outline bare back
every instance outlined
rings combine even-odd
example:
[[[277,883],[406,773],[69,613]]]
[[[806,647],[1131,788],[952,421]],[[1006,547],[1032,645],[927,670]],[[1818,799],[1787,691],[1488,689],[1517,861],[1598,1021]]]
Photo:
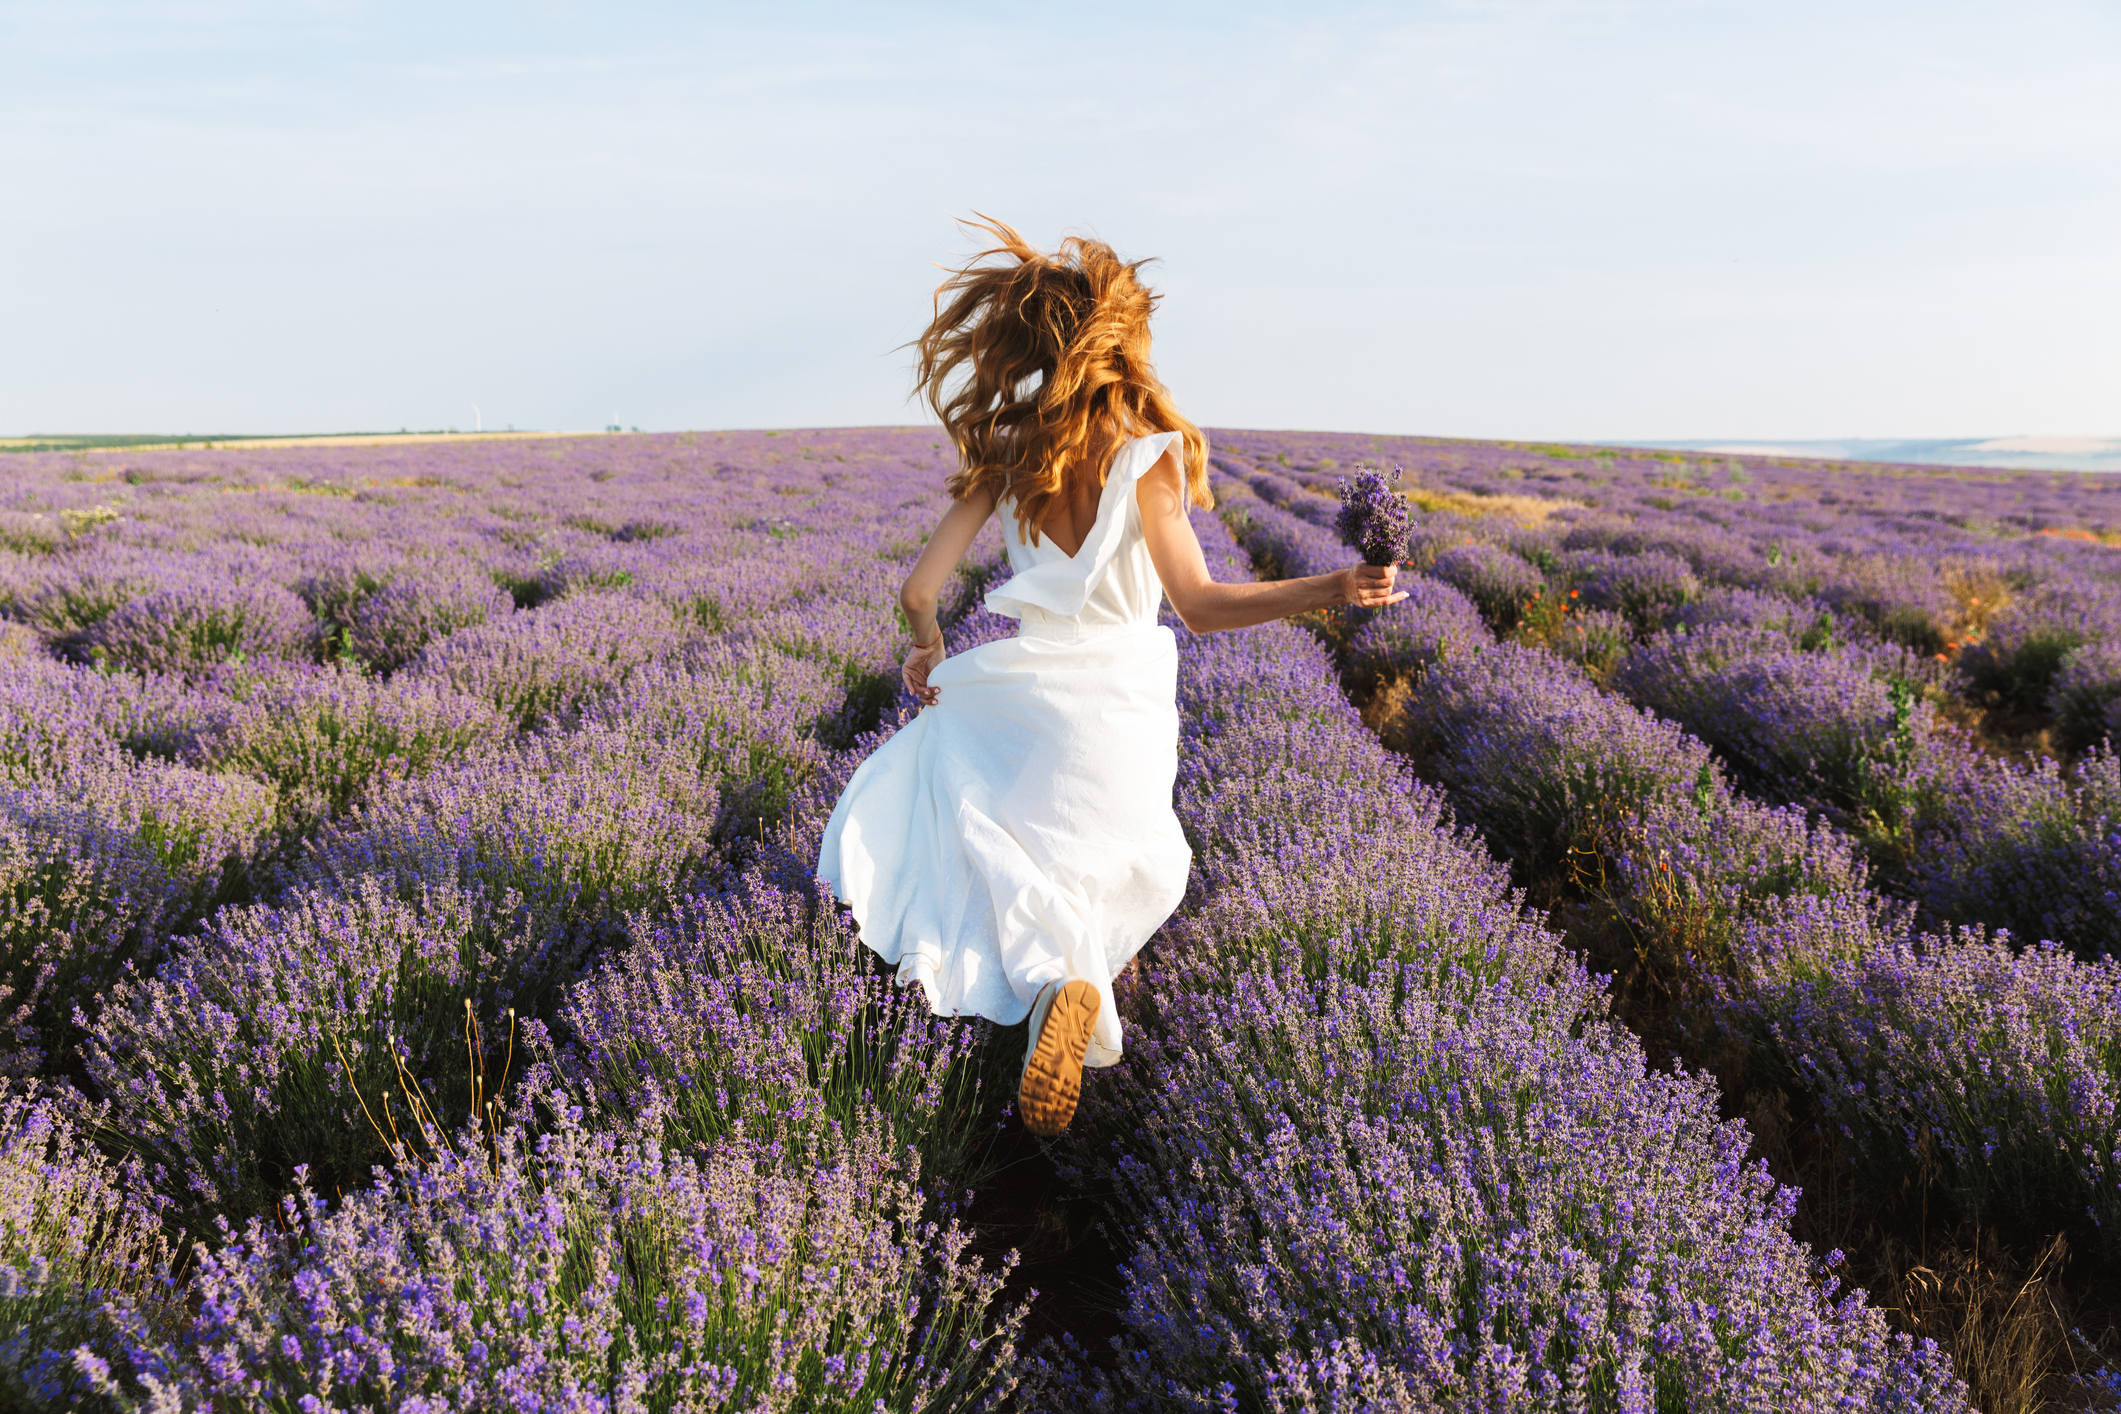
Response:
[[[1080,549],[1097,518],[1103,485],[1113,456],[1126,439],[1106,428],[1085,457],[1086,464],[1100,469],[1098,476],[1078,475],[1070,477],[1065,497],[1055,497],[1052,510],[1038,528],[1041,535],[1051,539],[1062,552],[1072,558]]]

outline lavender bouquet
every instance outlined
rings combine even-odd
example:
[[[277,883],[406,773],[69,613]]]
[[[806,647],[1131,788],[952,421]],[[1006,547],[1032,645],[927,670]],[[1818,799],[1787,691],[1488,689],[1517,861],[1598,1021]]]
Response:
[[[1365,563],[1376,567],[1396,564],[1407,557],[1412,526],[1407,502],[1392,487],[1402,472],[1396,466],[1390,474],[1364,469],[1338,483],[1341,505],[1336,528],[1343,542],[1360,553]]]

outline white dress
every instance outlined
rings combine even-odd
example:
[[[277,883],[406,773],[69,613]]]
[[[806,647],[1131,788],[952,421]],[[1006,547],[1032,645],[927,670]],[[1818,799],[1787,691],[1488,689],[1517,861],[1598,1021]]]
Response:
[[[985,596],[988,609],[1020,620],[1019,635],[946,658],[929,678],[940,696],[857,769],[836,806],[823,837],[818,874],[854,913],[864,943],[897,968],[900,982],[920,981],[936,1015],[982,1015],[1004,1025],[1023,1020],[1045,982],[1080,979],[1095,986],[1102,1002],[1084,1064],[1103,1067],[1119,1060],[1123,1041],[1110,981],[1176,908],[1186,888],[1192,855],[1172,809],[1178,731],[1175,639],[1157,620],[1163,592],[1143,538],[1135,483],[1166,449],[1184,455],[1178,433],[1133,439],[1118,451],[1104,485],[1095,522],[1073,558],[1042,536],[1037,546],[1020,541],[1008,503],[1000,507],[1013,577]]]

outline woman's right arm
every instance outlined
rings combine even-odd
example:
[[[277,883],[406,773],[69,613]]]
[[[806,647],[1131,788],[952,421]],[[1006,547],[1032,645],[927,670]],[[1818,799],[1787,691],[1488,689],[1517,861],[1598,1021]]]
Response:
[[[937,616],[941,590],[995,508],[995,497],[989,489],[977,489],[951,504],[901,588],[900,603],[912,631],[914,648],[901,669],[906,687],[926,706],[936,701],[936,690],[927,685],[927,676],[946,656]]]
[[[1213,581],[1189,517],[1189,500],[1176,460],[1168,451],[1143,476],[1137,488],[1145,541],[1167,596],[1187,629],[1202,633],[1246,627],[1341,603],[1376,608],[1406,599],[1406,592],[1393,592],[1397,566],[1355,565],[1335,573],[1288,580],[1223,584]]]

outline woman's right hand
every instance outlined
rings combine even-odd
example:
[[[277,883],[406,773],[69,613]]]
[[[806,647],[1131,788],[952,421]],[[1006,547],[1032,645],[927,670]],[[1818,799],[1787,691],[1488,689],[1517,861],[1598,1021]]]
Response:
[[[1377,566],[1360,564],[1336,573],[1341,603],[1366,608],[1379,608],[1407,599],[1407,591],[1393,592],[1398,565]]]
[[[917,643],[902,665],[902,681],[908,692],[925,707],[936,704],[940,690],[929,685],[929,675],[947,656],[942,634],[938,631],[933,643],[924,647]]]

